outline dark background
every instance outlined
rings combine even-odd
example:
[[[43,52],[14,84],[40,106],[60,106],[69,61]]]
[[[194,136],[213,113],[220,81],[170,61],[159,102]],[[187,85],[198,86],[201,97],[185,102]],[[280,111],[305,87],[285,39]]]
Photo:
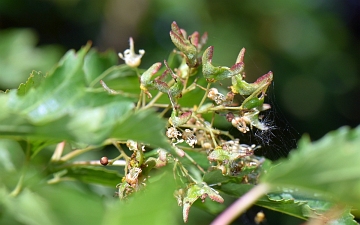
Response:
[[[92,41],[94,46],[101,50],[111,48],[121,52],[127,48],[129,36],[135,37],[136,48],[146,49],[142,67],[146,67],[157,61],[162,61],[173,47],[168,34],[171,22],[175,20],[190,33],[196,30],[209,33],[208,45],[215,45],[214,64],[232,66],[240,49],[244,46],[247,50],[245,59],[248,82],[271,70],[275,73],[273,93],[269,95],[282,113],[280,117],[285,118],[297,132],[298,136],[306,132],[314,140],[319,138],[329,131],[344,125],[357,126],[360,120],[359,98],[360,50],[360,2],[356,0],[296,0],[292,1],[238,0],[211,1],[197,0],[174,1],[166,0],[136,0],[132,1],[120,0],[109,0],[105,1],[89,0],[0,0],[0,41],[5,39],[13,29],[26,29],[27,33],[19,34],[31,46],[28,50],[17,43],[8,44],[16,39],[11,36],[6,44],[0,46],[0,89],[13,88],[26,79],[32,69],[48,71],[65,51],[71,48],[78,49],[88,41]],[[9,54],[3,48],[15,47],[12,53],[16,56],[9,59]]]

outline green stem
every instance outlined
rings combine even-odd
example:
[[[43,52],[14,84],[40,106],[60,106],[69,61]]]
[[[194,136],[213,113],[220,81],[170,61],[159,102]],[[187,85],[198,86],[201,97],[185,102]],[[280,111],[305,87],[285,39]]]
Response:
[[[242,108],[238,106],[236,107],[232,107],[220,105],[207,109],[210,111],[214,111],[225,110],[242,110]]]
[[[66,143],[65,142],[64,140],[63,142],[61,142],[58,144],[57,145],[55,150],[51,158],[51,162],[55,162],[60,160],[61,158],[61,156],[63,153],[64,148]]]
[[[179,162],[177,162],[180,169],[183,175],[184,176],[185,176],[190,180],[192,181],[190,182],[198,183],[198,181],[191,176],[188,171],[182,164],[182,163],[178,161]]]
[[[109,94],[116,95],[121,95],[126,97],[130,97],[137,98],[138,96],[137,94],[133,94],[124,92],[120,90],[116,91],[108,87],[104,81],[102,80],[100,80],[100,84],[102,85],[103,89],[105,89]]]
[[[95,79],[89,84],[89,87],[93,87],[98,83],[112,72],[116,70],[123,68],[121,67],[125,67],[128,65],[123,64],[122,65],[116,66],[111,67],[105,71],[99,76]]]
[[[142,103],[143,95],[145,95],[144,91],[142,89],[139,96],[139,99],[136,106],[135,111],[138,111],[140,108]]]
[[[143,109],[147,109],[153,106],[155,103],[163,94],[162,92],[158,92],[156,96],[144,107],[143,108]]]
[[[146,104],[146,94],[144,94],[142,95],[141,108],[143,108]]]
[[[62,167],[59,167],[59,171],[63,169],[70,168],[76,166],[92,165],[99,166],[103,166],[100,162],[100,160],[91,160],[87,161],[76,161],[66,165]],[[126,165],[126,161],[124,160],[114,160],[116,159],[112,160],[111,161],[107,166],[111,166],[109,165],[116,166],[124,166]]]
[[[21,192],[24,178],[25,173],[24,170],[23,171],[17,184],[15,188],[10,194],[11,197],[15,197]]]
[[[67,154],[60,158],[60,161],[67,161],[77,156],[90,151],[95,149],[99,147],[100,146],[89,146],[89,147],[82,149],[78,149],[71,152]]]
[[[204,130],[208,132],[213,132],[213,133],[218,135],[222,133],[221,131],[216,129],[210,128],[210,129],[207,127],[203,127],[195,125],[188,124],[184,124],[179,127],[184,128],[193,128],[201,130]]]
[[[163,118],[167,112],[171,109],[171,107],[169,104],[159,115],[159,117]]]
[[[153,104],[152,106],[154,107],[161,108],[171,108],[169,104]]]
[[[207,125],[207,124],[200,120],[196,117],[192,117],[195,119],[201,123],[202,123],[205,128],[207,128],[207,130],[209,133],[213,142],[215,148],[216,147],[218,146],[216,140],[215,141],[215,136],[212,128]],[[220,131],[217,130],[213,130],[218,132]]]
[[[31,153],[30,144],[28,143],[26,147],[26,156],[24,165],[22,169],[21,175],[15,188],[10,194],[10,196],[15,197],[20,193],[23,187],[24,179],[26,172],[28,168],[29,163],[31,155]]]
[[[186,159],[187,158],[201,171],[204,175],[206,173],[202,167],[199,166],[201,165],[198,165],[196,161],[185,152]]]
[[[124,171],[125,169],[125,173],[126,175],[128,171],[127,171],[128,169],[126,165],[129,165],[130,158],[124,151],[118,142],[113,142],[112,144],[117,148],[120,153],[120,154],[116,159],[124,158],[126,162],[125,168]]]
[[[202,108],[201,107],[204,103],[207,97],[211,84],[212,83],[208,83],[207,86],[205,93],[198,107],[198,108]]]
[[[259,184],[255,186],[252,189],[237,200],[229,207],[214,220],[211,224],[212,225],[220,225],[229,224],[240,215],[243,213],[252,205],[262,196],[266,194],[269,190],[270,186],[264,183],[263,184]]]

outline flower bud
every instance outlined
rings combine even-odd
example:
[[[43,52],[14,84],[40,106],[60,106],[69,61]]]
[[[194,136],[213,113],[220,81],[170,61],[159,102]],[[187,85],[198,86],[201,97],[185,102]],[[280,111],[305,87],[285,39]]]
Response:
[[[186,40],[186,34],[184,35],[180,28],[178,26],[175,21],[171,24],[171,26],[170,37],[175,46],[186,56],[186,60],[189,67],[194,67],[198,64],[197,58],[197,54],[198,52],[196,46],[191,43],[187,38]],[[194,37],[193,40],[196,40],[196,37]]]

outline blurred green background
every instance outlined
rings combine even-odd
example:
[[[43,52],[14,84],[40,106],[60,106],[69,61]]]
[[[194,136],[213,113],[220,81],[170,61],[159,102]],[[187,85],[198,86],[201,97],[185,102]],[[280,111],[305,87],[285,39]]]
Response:
[[[213,63],[217,65],[232,66],[241,48],[245,47],[247,51],[245,57],[247,81],[252,81],[271,70],[274,74],[274,85],[270,89],[269,100],[273,106],[269,120],[275,120],[276,129],[272,131],[278,139],[277,144],[286,143],[279,149],[290,148],[294,140],[304,133],[309,133],[312,139],[316,140],[329,131],[344,125],[357,126],[360,121],[360,4],[358,0],[233,0],[185,0],[179,1],[160,0],[0,0],[0,90],[15,88],[28,77],[32,70],[48,72],[69,48],[79,49],[90,40],[98,50],[114,49],[122,53],[128,46],[128,40],[131,35],[135,39],[135,49],[146,49],[141,68],[146,68],[155,62],[163,61],[174,47],[169,36],[171,21],[177,21],[178,25],[191,33],[196,30],[202,33],[207,31],[209,35],[208,45],[215,45]],[[194,206],[194,220],[207,217],[199,217]],[[287,139],[292,139],[291,143],[287,145]]]
[[[135,39],[135,47],[145,49],[142,67],[146,68],[154,62],[162,61],[174,47],[168,35],[172,21],[177,21],[180,27],[184,28],[190,33],[196,30],[202,33],[207,31],[209,35],[208,45],[215,45],[213,62],[217,65],[232,66],[241,47],[248,49],[245,57],[247,80],[252,81],[270,70],[275,73],[273,93],[269,95],[276,104],[278,109],[275,114],[288,121],[298,134],[309,133],[314,140],[322,136],[327,132],[344,125],[356,126],[360,122],[359,90],[360,60],[360,2],[356,0],[295,0],[291,1],[281,0],[276,1],[264,0],[225,0],[221,1],[207,0],[187,0],[181,1],[159,0],[102,0],[0,0],[0,89],[13,88],[25,80],[32,70],[48,71],[67,49],[78,49],[90,39],[99,50],[111,48],[121,52],[127,48],[130,35]]]

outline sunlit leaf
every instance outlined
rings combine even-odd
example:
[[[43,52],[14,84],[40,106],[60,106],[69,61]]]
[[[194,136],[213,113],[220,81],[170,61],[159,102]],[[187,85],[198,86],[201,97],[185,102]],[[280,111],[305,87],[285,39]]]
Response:
[[[360,127],[353,130],[343,127],[336,131],[331,132],[317,142],[311,143],[303,138],[299,145],[299,149],[291,153],[289,159],[282,161],[274,166],[261,177],[261,182],[264,182],[274,187],[280,186],[285,187],[297,188],[304,191],[321,194],[328,199],[335,202],[341,202],[346,203],[355,207],[360,208],[360,191],[356,191],[360,189]]]
[[[135,195],[128,201],[119,201],[112,204],[108,207],[101,224],[106,225],[129,224],[156,224],[160,225],[175,224],[183,224],[180,219],[181,210],[176,204],[173,197],[173,192],[175,188],[175,184],[171,172],[165,174],[157,181],[147,185],[145,190],[140,192]]]
[[[112,53],[101,55],[93,50],[88,53],[91,46],[87,45],[78,52],[70,51],[66,54],[55,69],[39,84],[34,79],[40,75],[32,74],[27,83],[20,87],[20,91],[13,90],[6,94],[1,94],[0,99],[4,106],[0,120],[0,136],[11,137],[24,137],[42,140],[52,140],[59,141],[66,140],[90,144],[100,144],[107,138],[132,139],[156,146],[168,146],[162,133],[165,122],[149,111],[144,111],[134,114],[133,109],[135,105],[131,99],[118,95],[110,95],[105,92],[92,91],[86,86],[98,78],[102,71],[116,62]],[[30,88],[35,85],[39,85],[36,89]]]

